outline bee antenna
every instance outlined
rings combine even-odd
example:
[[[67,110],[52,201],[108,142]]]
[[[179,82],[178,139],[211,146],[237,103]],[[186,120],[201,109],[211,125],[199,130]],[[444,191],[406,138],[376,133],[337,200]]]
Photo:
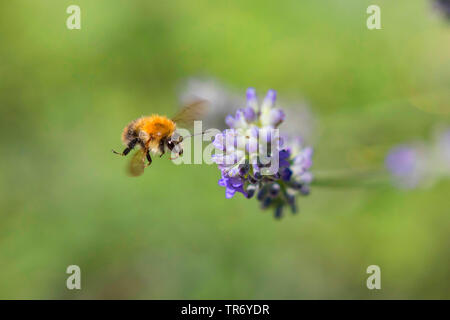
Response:
[[[206,130],[200,133],[187,136],[183,137],[183,140],[187,138],[193,137],[194,136],[203,135],[209,130]]]

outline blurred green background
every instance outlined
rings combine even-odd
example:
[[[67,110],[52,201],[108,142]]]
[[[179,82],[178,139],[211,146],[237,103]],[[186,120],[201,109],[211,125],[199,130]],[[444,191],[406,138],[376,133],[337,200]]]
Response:
[[[362,169],[381,166],[385,152],[395,143],[426,138],[437,124],[449,124],[450,52],[450,24],[433,9],[430,1],[391,0],[315,1],[112,1],[108,0],[34,1],[0,1],[0,298],[80,299],[103,298],[174,299],[343,299],[450,298],[450,256],[449,181],[441,181],[432,188],[404,192],[388,186],[374,189],[314,187],[310,196],[299,199],[300,214],[274,221],[271,213],[259,210],[258,203],[237,195],[231,200],[225,199],[224,189],[216,184],[220,173],[214,165],[176,166],[167,159],[156,159],[141,178],[133,179],[124,174],[125,160],[112,155],[111,148],[121,148],[120,133],[129,120],[154,112],[171,115],[178,107],[178,86],[188,77],[202,75],[214,77],[245,94],[247,86],[254,86],[262,96],[268,88],[277,89],[280,98],[301,95],[309,102],[318,122],[313,172]],[[73,264],[81,266],[82,291],[66,289],[66,267]],[[381,266],[381,291],[366,289],[366,267],[373,264]],[[382,30],[368,31],[366,7],[371,4],[380,5]],[[74,3],[81,7],[81,30],[66,29],[67,7]]]

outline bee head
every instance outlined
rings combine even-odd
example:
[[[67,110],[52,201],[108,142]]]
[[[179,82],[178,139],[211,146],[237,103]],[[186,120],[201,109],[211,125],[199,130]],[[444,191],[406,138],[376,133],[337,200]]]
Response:
[[[183,137],[177,133],[174,133],[167,141],[167,148],[171,151],[179,155],[180,157],[183,153],[183,150],[181,144],[179,144],[183,141]]]
[[[172,151],[174,149],[175,145],[175,144],[172,140],[168,140],[167,142],[167,146],[170,151]]]

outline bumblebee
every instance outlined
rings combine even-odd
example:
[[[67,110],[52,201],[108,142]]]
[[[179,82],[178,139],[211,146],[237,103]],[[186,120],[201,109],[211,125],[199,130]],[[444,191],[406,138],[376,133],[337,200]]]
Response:
[[[183,137],[176,132],[177,125],[186,128],[190,128],[195,120],[200,120],[207,110],[206,104],[204,100],[199,100],[185,106],[172,118],[156,114],[139,118],[129,123],[124,129],[122,135],[122,141],[126,146],[122,153],[112,150],[115,154],[124,156],[128,155],[137,145],[141,148],[133,155],[129,164],[129,173],[133,176],[138,176],[142,174],[145,168],[152,164],[151,153],[162,156],[169,151],[180,157],[183,153],[183,149],[181,144]],[[146,158],[147,164],[144,163]]]

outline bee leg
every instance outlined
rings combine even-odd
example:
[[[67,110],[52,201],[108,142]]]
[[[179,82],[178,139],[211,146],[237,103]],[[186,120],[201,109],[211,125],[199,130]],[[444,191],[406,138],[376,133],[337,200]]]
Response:
[[[144,166],[146,167],[150,166],[152,162],[152,160],[148,149],[146,152],[146,156],[148,163]]]
[[[165,139],[161,139],[160,143],[159,144],[159,149],[161,154],[160,155],[160,159],[165,153],[165,149],[164,147],[165,143]]]
[[[129,142],[129,143],[122,153],[120,153],[114,150],[111,151],[114,153],[120,155],[125,156],[134,148],[137,143],[139,139],[137,138],[136,138]]]

